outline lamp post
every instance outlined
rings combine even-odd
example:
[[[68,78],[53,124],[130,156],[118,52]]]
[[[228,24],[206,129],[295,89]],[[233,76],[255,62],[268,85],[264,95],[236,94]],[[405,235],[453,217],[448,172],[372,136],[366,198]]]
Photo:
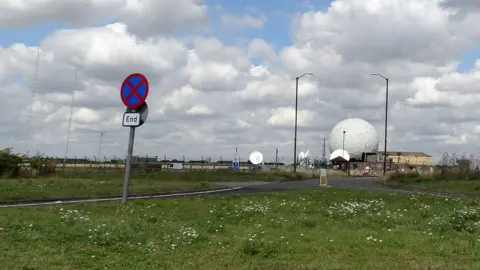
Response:
[[[297,144],[297,121],[298,103],[298,80],[306,75],[313,75],[313,73],[305,73],[298,77],[296,77],[296,91],[295,110],[295,126],[294,145],[294,173],[296,173],[297,163],[297,156],[296,152]]]
[[[367,162],[367,145],[365,145],[364,148],[364,169],[366,172]]]
[[[389,78],[386,77],[378,73],[370,74],[373,76],[379,76],[383,78],[386,82],[386,91],[385,110],[385,129],[384,148],[384,157],[383,172],[384,176],[386,174],[387,148],[387,135],[388,107],[388,96],[389,82]]]
[[[345,137],[346,132],[344,129],[343,133],[342,148],[342,157],[345,161],[346,160],[345,157],[345,149],[344,151]],[[348,165],[346,164],[345,164],[346,166]]]

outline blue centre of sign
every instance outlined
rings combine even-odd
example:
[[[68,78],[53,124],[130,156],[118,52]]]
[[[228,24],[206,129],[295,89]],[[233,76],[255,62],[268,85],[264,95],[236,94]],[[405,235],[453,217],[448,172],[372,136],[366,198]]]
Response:
[[[133,89],[131,88],[129,84],[125,84],[124,86],[123,93],[123,98],[125,98],[130,97],[127,101],[128,104],[135,104],[139,103],[139,96],[138,98],[137,93],[141,98],[145,98],[146,92],[146,83],[144,82],[140,83],[142,80],[142,78],[138,76],[134,76],[129,79],[130,84],[134,87],[136,91],[132,94]]]

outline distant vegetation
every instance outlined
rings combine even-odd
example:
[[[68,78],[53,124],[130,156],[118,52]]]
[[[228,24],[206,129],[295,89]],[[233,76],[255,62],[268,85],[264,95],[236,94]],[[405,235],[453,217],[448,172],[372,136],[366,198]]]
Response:
[[[394,172],[386,175],[383,180],[401,182],[414,182],[437,181],[480,180],[480,171],[476,165],[477,161],[476,159],[463,156],[457,157],[453,155],[447,157],[445,154],[433,172],[420,173],[416,171],[404,172]]]
[[[439,181],[447,181],[470,180],[480,180],[480,172],[474,172],[466,173],[459,171],[451,171],[447,172],[437,172],[429,174],[425,173],[426,174],[421,174],[417,172],[395,172],[391,174],[387,175],[385,180],[389,181],[404,182],[416,182]]]
[[[415,171],[407,172],[396,172],[390,173],[385,176],[380,178],[379,181],[391,187],[409,189],[432,192],[440,192],[476,196],[480,196],[480,171],[478,168],[478,160],[473,156],[468,157],[464,155],[460,156],[445,154],[433,171],[421,173]]]
[[[12,153],[12,148],[8,148],[6,149],[0,150],[0,176],[3,177],[14,177],[18,176],[20,169],[20,165],[22,161],[22,157],[19,155]]]

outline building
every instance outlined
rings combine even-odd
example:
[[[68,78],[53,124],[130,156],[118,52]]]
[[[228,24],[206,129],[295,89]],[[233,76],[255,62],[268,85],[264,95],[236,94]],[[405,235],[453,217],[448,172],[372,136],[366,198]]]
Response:
[[[422,152],[411,152],[391,151],[387,151],[387,164],[386,168],[388,171],[424,169],[427,166],[432,166],[432,156]],[[383,170],[383,151],[380,151],[376,153],[369,153],[365,156],[365,152],[360,159],[351,159],[348,163],[348,168],[351,170],[365,170],[367,167],[375,171],[379,171]],[[331,161],[331,165],[339,165],[335,162]]]
[[[387,151],[387,161],[388,163],[399,164],[407,164],[413,166],[419,166],[432,165],[432,156],[422,152],[411,152],[391,151]],[[378,153],[381,157],[380,161],[383,161],[383,153]]]

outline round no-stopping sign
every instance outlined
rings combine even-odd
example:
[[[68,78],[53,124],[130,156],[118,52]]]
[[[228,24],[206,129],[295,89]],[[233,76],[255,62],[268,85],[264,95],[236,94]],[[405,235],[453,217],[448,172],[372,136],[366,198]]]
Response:
[[[143,74],[135,73],[128,76],[123,82],[121,86],[120,96],[123,103],[126,107],[132,109],[139,108],[145,101],[148,95],[149,91],[149,84],[147,78]]]

